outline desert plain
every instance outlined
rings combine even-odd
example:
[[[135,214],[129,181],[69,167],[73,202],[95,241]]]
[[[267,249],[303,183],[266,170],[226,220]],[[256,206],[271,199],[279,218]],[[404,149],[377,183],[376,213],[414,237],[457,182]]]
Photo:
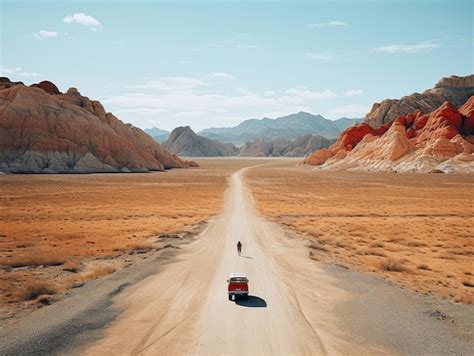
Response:
[[[469,174],[407,174],[315,171],[298,165],[299,159],[201,159],[196,169],[176,169],[165,172],[133,174],[47,175],[0,175],[0,308],[3,322],[32,308],[40,308],[52,302],[65,290],[121,269],[157,250],[175,246],[175,241],[195,236],[206,223],[221,211],[225,192],[232,174],[246,166],[244,180],[262,216],[283,226],[293,238],[307,241],[309,259],[378,275],[404,288],[410,288],[421,293],[438,295],[458,303],[472,304],[474,280],[472,269],[474,226],[473,208],[474,182]]]

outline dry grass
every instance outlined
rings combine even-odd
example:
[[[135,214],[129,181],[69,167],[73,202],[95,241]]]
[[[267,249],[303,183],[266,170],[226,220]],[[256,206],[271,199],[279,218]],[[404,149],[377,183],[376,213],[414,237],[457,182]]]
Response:
[[[296,167],[297,160],[282,160],[270,165],[249,170],[246,175],[247,184],[252,192],[259,211],[265,216],[286,227],[297,231],[311,240],[313,259],[336,264],[341,264],[360,271],[377,273],[394,282],[410,287],[423,293],[435,293],[456,301],[466,302],[472,300],[473,289],[462,284],[466,279],[465,271],[471,271],[474,252],[474,213],[472,203],[474,199],[474,182],[471,175],[451,174],[440,175],[428,174],[405,174],[313,171],[305,167]],[[381,267],[390,258],[403,260],[404,271],[396,273]]]
[[[63,271],[71,272],[76,273],[82,270],[82,265],[77,261],[67,261],[62,267]]]
[[[135,242],[128,246],[128,250],[129,249],[135,252],[140,253],[146,252],[157,248],[157,246],[152,242],[148,241],[145,241],[141,242]]]
[[[389,257],[381,261],[381,267],[384,271],[397,272],[403,272],[407,270],[406,265],[405,267],[404,262],[402,259],[392,258],[394,257]]]
[[[7,258],[2,258],[0,261],[0,266],[7,266],[15,268],[22,267],[30,266],[34,267],[39,266],[58,266],[64,264],[64,258],[52,255],[26,255],[22,256],[18,256]]]
[[[41,296],[46,295],[51,295],[57,293],[57,288],[51,285],[50,283],[42,281],[31,281],[24,285],[20,293],[19,297],[23,300],[27,301],[29,300],[33,300]]]
[[[431,268],[426,264],[421,264],[417,266],[418,269],[425,270],[431,270]],[[446,277],[451,278],[452,278],[452,275],[449,275]]]
[[[85,281],[95,279],[106,276],[117,271],[118,270],[118,266],[112,263],[102,262],[93,262],[87,266],[85,271],[81,274],[81,279]]]
[[[87,269],[74,262],[58,267],[53,267],[69,261],[90,260],[121,255],[131,250],[135,252],[146,252],[154,248],[148,241],[151,237],[184,231],[220,212],[229,176],[239,169],[256,163],[257,161],[210,159],[200,161],[200,169],[181,169],[145,174],[44,175],[0,175],[0,306],[12,307],[19,301],[18,294],[32,280],[50,280],[61,289],[67,279],[81,278],[82,273],[87,278],[94,278],[112,272],[111,267]],[[3,267],[42,266],[48,267],[9,271]]]

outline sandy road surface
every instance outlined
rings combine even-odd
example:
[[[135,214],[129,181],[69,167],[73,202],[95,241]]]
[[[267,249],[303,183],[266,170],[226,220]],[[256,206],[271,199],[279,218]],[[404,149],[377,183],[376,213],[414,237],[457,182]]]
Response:
[[[262,220],[255,214],[252,201],[242,182],[243,170],[233,175],[223,214],[210,224],[199,240],[192,244],[176,263],[171,264],[162,272],[144,280],[118,298],[118,303],[125,311],[110,327],[101,341],[84,351],[89,354],[179,354],[184,353],[203,354],[323,354],[336,351],[357,350],[357,346],[342,335],[334,332],[337,321],[332,319],[330,311],[332,304],[345,298],[345,294],[341,289],[332,286],[330,279],[307,257],[307,251],[303,245],[288,241],[277,227]],[[245,272],[250,280],[250,296],[248,301],[228,301],[226,290],[226,280],[230,272]],[[239,239],[243,244],[242,257],[237,255],[235,245]],[[371,348],[365,345],[365,352]]]

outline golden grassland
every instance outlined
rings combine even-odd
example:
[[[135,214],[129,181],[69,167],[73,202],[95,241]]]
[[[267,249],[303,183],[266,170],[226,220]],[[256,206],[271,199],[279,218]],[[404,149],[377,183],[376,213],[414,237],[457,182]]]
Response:
[[[199,160],[200,168],[192,169],[176,169],[165,172],[138,174],[43,175],[0,175],[0,307],[23,300],[33,299],[42,293],[47,294],[67,288],[72,282],[91,279],[108,274],[120,267],[108,258],[130,253],[148,251],[155,247],[149,238],[162,234],[184,231],[201,222],[206,221],[221,210],[225,191],[231,173],[256,161],[215,159],[211,160]],[[95,258],[107,261],[96,262]]]
[[[369,173],[340,171],[336,172],[314,171],[306,167],[296,167],[296,160],[282,160],[271,165],[249,170],[247,174],[247,184],[251,191],[261,214],[283,225],[307,236],[310,242],[310,254],[313,259],[336,264],[366,272],[374,272],[398,284],[410,287],[422,293],[434,293],[458,302],[473,304],[474,210],[474,180],[472,175]]]

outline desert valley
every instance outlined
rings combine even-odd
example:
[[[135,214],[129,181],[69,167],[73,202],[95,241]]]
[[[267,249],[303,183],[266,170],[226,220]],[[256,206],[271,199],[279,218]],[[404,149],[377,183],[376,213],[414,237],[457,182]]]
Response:
[[[309,261],[381,277],[401,287],[455,303],[460,308],[470,308],[473,302],[472,257],[474,253],[472,204],[474,197],[473,170],[474,76],[441,81],[436,88],[421,95],[431,98],[431,107],[421,107],[409,97],[383,110],[376,104],[363,123],[347,128],[331,146],[317,147],[304,158],[239,158],[237,146],[196,135],[189,127],[174,131],[162,147],[142,131],[122,123],[111,114],[106,114],[99,102],[90,100],[71,88],[62,95],[54,84],[46,82],[30,87],[4,79],[0,93],[3,105],[1,125],[3,172],[8,173],[48,173],[37,175],[2,174],[1,179],[2,222],[0,260],[1,323],[4,329],[19,322],[35,309],[45,309],[73,298],[75,291],[89,284],[151,260],[180,258],[180,250],[200,239],[224,207],[224,197],[233,176],[240,171],[260,216],[281,226],[289,239],[303,243]],[[165,149],[193,156],[225,156],[216,158],[181,159]],[[435,302],[436,314],[455,313]],[[142,172],[155,169],[158,173],[112,174],[103,172]],[[460,333],[469,320],[451,319],[458,324]],[[56,175],[59,173],[101,173],[90,175]],[[251,150],[248,142],[242,149],[240,156]],[[387,118],[387,112],[397,112]]]
[[[71,4],[2,4],[3,53],[0,64],[0,355],[103,354],[144,355],[374,355],[385,354],[470,355],[474,347],[474,79],[472,72],[472,39],[465,36],[472,19],[467,2],[438,2],[420,19],[420,3],[406,4],[406,15],[399,17],[400,4],[361,3],[342,9],[333,4],[310,2],[220,5],[187,3],[179,9],[173,4],[152,1],[140,3],[97,4],[81,2],[88,12],[75,12]],[[78,48],[94,52],[93,64],[71,57]],[[31,20],[14,36],[15,22],[23,13]],[[440,32],[440,16],[447,16],[449,25]],[[382,24],[370,17],[372,13],[387,16]],[[434,38],[410,44],[405,38],[426,38]],[[402,35],[395,24],[399,20],[405,25]],[[36,64],[42,73],[23,69]],[[49,58],[32,65],[30,58]],[[414,36],[414,20],[421,26]]]

